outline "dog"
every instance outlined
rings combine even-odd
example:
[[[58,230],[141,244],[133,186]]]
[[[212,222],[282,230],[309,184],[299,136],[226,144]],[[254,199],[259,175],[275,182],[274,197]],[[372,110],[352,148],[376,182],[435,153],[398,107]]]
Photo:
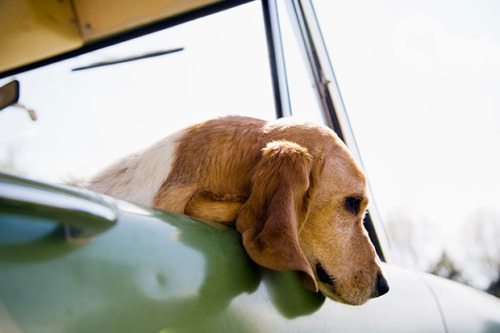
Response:
[[[270,121],[238,116],[229,116],[199,123],[172,135],[141,152],[128,156],[109,167],[80,187],[125,200],[207,220],[235,226],[242,237],[243,246],[250,257],[258,264],[276,270],[295,270],[305,287],[315,292],[319,291],[331,299],[350,305],[361,305],[370,299],[388,293],[389,287],[379,265],[379,259],[363,225],[363,219],[368,203],[365,176],[345,145],[330,128],[307,122],[296,122],[286,118]]]

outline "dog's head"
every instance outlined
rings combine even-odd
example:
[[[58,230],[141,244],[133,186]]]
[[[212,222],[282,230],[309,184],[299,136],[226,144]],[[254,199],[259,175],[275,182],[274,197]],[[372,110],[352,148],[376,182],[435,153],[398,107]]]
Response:
[[[243,238],[243,243],[249,255],[258,263],[269,268],[281,270],[297,270],[304,285],[312,291],[320,291],[326,296],[346,304],[359,305],[374,297],[385,294],[388,290],[388,284],[382,274],[374,248],[363,225],[363,217],[368,204],[365,176],[347,149],[334,133],[328,129],[310,129],[306,135],[292,134],[293,140],[280,132],[282,139],[269,142],[263,150],[263,155],[253,174],[251,195],[241,208],[236,221],[236,226]]]

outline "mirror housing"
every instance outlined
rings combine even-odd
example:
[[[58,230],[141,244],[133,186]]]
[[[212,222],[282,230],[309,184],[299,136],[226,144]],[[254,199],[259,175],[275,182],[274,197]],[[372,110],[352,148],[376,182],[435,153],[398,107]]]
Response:
[[[0,88],[0,111],[10,106],[13,106],[27,111],[32,121],[37,121],[37,116],[34,110],[26,108],[24,105],[18,103],[20,92],[20,85],[18,80],[14,80]]]
[[[7,107],[17,103],[19,99],[19,81],[15,80],[1,87],[0,88],[0,110],[2,110]]]

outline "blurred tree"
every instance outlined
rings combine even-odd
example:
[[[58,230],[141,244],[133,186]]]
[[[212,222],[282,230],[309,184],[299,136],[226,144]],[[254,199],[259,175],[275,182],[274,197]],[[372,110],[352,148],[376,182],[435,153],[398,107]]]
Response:
[[[415,239],[414,232],[415,226],[410,219],[402,215],[398,214],[398,216],[394,216],[388,219],[387,228],[388,234],[390,241],[393,255],[398,263],[404,266],[412,268],[417,268],[418,258],[418,251],[417,246],[418,240]]]
[[[433,238],[437,233],[433,226],[423,220],[419,220],[414,217],[410,218],[408,213],[401,213],[395,214],[387,220],[387,230],[391,245],[393,256],[396,262],[407,267],[421,270],[484,290],[500,298],[500,211],[492,207],[479,209],[467,219],[462,234],[463,240],[454,244],[457,248],[452,253],[460,253],[459,261],[443,248],[434,243],[440,243],[439,238],[433,243]]]
[[[500,211],[492,207],[477,210],[468,220],[463,233],[465,237],[464,246],[467,250],[467,262],[463,269],[468,279],[474,284],[474,280],[479,280],[480,285],[487,286],[486,291],[500,297]],[[483,277],[483,281],[477,277]]]
[[[486,291],[491,294],[495,296],[500,298],[500,270],[497,275],[497,277],[496,281],[493,281],[490,285]]]
[[[467,282],[464,278],[460,269],[456,264],[450,257],[446,251],[443,252],[440,258],[428,271],[430,273],[442,277],[459,282],[467,284]]]
[[[21,148],[16,145],[8,145],[5,150],[5,153],[3,157],[0,154],[0,172],[10,173],[22,176],[26,174],[18,167],[16,160]]]
[[[424,271],[428,271],[429,267],[438,259],[441,252],[440,245],[433,242],[435,231],[426,221],[410,217],[411,214],[399,212],[387,219],[387,230],[392,250],[392,254],[396,262],[403,266]]]

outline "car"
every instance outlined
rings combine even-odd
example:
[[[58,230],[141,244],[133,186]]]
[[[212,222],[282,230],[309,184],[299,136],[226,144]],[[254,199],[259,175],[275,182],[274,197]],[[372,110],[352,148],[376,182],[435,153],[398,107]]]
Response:
[[[221,110],[266,118],[301,116],[330,126],[347,145],[356,159],[362,162],[311,1],[203,1],[189,2],[116,0],[106,2],[58,1],[30,6],[26,1],[10,2],[6,10],[0,10],[0,20],[10,24],[8,35],[0,35],[2,49],[0,75],[6,82],[0,90],[1,117],[16,105],[15,115],[0,118],[3,128],[17,129],[19,109],[29,110],[30,119],[40,119],[24,127],[46,135],[24,143],[33,177],[24,177],[10,173],[0,173],[0,330],[7,332],[272,332],[332,332],[500,332],[500,301],[492,296],[448,280],[399,267],[391,261],[391,250],[373,197],[364,222],[390,285],[390,292],[361,306],[344,305],[305,289],[294,272],[269,270],[254,263],[247,255],[234,228],[112,198],[48,180],[32,179],[61,171],[60,165],[84,165],[88,169],[101,167],[130,148],[138,148],[188,122],[216,116]],[[144,52],[161,41],[169,48]],[[103,60],[107,51],[115,58]],[[170,111],[157,115],[159,107]],[[122,56],[139,51],[140,56]],[[22,175],[23,163],[15,172]],[[145,68],[154,70],[144,77]],[[178,94],[178,86],[187,89]],[[292,45],[291,36],[299,41]]]

